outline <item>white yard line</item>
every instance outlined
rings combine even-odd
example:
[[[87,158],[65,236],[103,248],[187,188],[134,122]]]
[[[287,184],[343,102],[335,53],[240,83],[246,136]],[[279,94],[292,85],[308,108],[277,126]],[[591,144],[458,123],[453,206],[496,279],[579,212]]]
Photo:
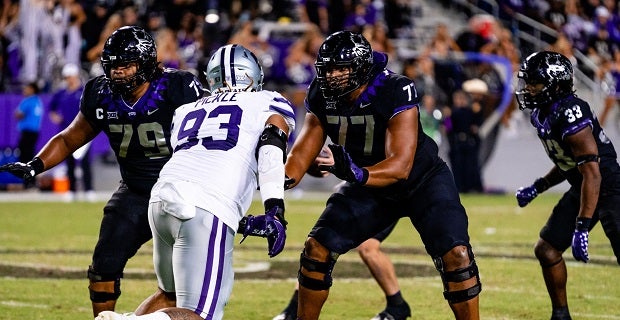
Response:
[[[0,305],[2,305],[10,307],[25,308],[29,308],[46,309],[50,307],[49,305],[35,304],[22,302],[11,300],[5,300],[7,301],[0,300]]]

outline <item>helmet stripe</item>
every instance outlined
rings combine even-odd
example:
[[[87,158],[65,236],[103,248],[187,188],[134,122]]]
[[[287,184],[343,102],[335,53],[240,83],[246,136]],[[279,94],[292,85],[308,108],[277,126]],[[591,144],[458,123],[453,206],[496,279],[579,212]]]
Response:
[[[258,91],[262,90],[263,80],[264,74],[256,56],[250,51],[241,45],[237,44],[229,44],[219,48],[215,53],[213,53],[206,68],[208,71],[205,73],[212,92],[229,91]]]
[[[248,50],[250,55],[253,59],[257,66],[258,64],[259,68],[261,65],[258,59],[255,54],[251,51]]]
[[[221,50],[220,52],[221,54],[219,58],[220,58],[220,70],[221,82],[222,84],[225,83],[226,79],[226,73],[225,56],[226,52],[225,50]]]
[[[235,55],[233,54],[237,46],[237,44],[234,44],[231,48],[230,53],[229,51],[230,57],[230,63],[228,67],[229,67],[231,75],[230,76],[232,84],[231,83],[232,87],[235,87],[237,85],[236,82],[235,72],[234,65],[234,57]]]

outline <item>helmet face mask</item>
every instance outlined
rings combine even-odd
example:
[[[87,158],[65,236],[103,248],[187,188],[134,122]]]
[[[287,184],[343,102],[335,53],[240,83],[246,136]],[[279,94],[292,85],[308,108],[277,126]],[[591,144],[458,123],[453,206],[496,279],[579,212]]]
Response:
[[[349,66],[331,65],[321,69],[325,74],[320,76],[324,79],[328,88],[338,89],[337,88],[345,89],[349,86],[351,77],[353,72]]]
[[[263,70],[256,56],[249,49],[237,44],[231,44],[219,48],[211,57],[207,65],[205,73],[209,89],[213,93],[229,92],[258,91],[262,90],[264,78]]]
[[[315,66],[317,73],[317,79],[319,87],[324,97],[329,100],[337,100],[342,98],[363,85],[369,80],[373,63],[373,54],[370,44],[362,35],[348,31],[339,31],[327,37],[321,46],[319,50]]]
[[[155,74],[157,69],[157,52],[154,40],[144,29],[134,26],[126,26],[114,31],[105,43],[101,58],[101,63],[106,77],[110,82],[111,88],[113,92],[125,95],[132,92],[138,87],[146,82],[150,82]],[[135,62],[136,70],[134,74],[121,78],[112,78],[112,69],[117,68],[129,68],[133,66]]]
[[[107,77],[110,79],[111,87],[114,92],[118,92],[123,94],[128,93],[132,91],[144,82],[139,82],[142,78],[137,75],[139,67],[137,62],[134,61],[130,62],[125,62],[117,61],[119,62],[110,63],[110,75]],[[120,75],[112,73],[112,69],[123,70],[123,76],[118,76]]]
[[[559,99],[573,92],[573,70],[572,63],[564,56],[556,52],[542,51],[528,56],[522,64],[518,72],[518,80],[515,94],[520,110],[538,108],[550,105]]]

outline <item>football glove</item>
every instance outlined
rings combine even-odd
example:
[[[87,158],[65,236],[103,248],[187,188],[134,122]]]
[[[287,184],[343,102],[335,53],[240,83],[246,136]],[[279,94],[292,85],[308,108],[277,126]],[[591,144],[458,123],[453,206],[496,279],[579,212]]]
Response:
[[[588,249],[588,245],[589,227],[591,222],[591,218],[577,218],[575,232],[574,230],[572,241],[572,255],[577,261],[581,261],[585,263],[589,261]]]
[[[268,254],[270,257],[274,257],[280,253],[284,247],[286,239],[286,226],[287,222],[284,218],[284,203],[282,199],[269,199],[265,201],[266,211],[264,215],[255,216],[249,215],[242,218],[239,224],[238,232],[244,235],[240,242],[241,243],[249,236],[255,236],[267,238],[268,244]]]
[[[328,147],[324,146],[313,162],[307,170],[306,173],[307,174],[314,177],[321,178],[328,176],[330,173],[324,170],[321,170],[320,165],[333,165],[334,161],[333,155]]]
[[[284,190],[288,190],[291,189],[293,184],[295,184],[296,180],[296,179],[285,176],[284,186]]]
[[[329,146],[334,158],[334,165],[319,165],[319,170],[329,171],[337,177],[348,182],[362,185],[367,182],[369,174],[367,169],[358,167],[352,160],[350,156],[346,151],[342,145],[330,144]]]
[[[320,165],[314,163],[310,165],[310,166],[306,172],[306,174],[310,175],[310,176],[318,178],[322,178],[330,174],[329,173],[329,172],[321,170]]]
[[[29,183],[33,181],[35,176],[43,171],[43,162],[37,157],[27,163],[20,162],[16,162],[5,164],[0,167],[0,172],[5,171],[10,173],[19,178],[23,179],[25,183]]]
[[[526,187],[522,187],[517,190],[515,195],[519,206],[524,207],[537,197],[541,193],[547,190],[549,187],[549,185],[545,178],[539,178],[530,186]]]

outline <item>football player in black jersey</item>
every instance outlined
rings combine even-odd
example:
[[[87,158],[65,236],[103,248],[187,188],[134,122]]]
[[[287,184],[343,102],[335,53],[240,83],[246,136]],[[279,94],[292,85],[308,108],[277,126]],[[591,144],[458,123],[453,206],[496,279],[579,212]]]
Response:
[[[540,237],[535,246],[535,254],[540,263],[543,275],[552,304],[552,320],[571,319],[568,308],[566,290],[567,272],[562,253],[571,246],[573,258],[579,261],[588,262],[588,233],[599,220],[610,242],[617,260],[620,264],[620,179],[620,170],[615,149],[601,127],[589,104],[575,95],[573,88],[573,67],[569,59],[556,52],[541,51],[529,55],[522,64],[518,73],[518,83],[515,94],[521,110],[529,110],[532,124],[554,166],[545,176],[539,178],[530,186],[517,189],[516,196],[519,206],[524,207],[542,192],[566,180],[571,186],[558,202],[540,233]]]
[[[356,249],[360,257],[363,261],[385,295],[386,301],[386,307],[370,320],[404,320],[411,316],[410,306],[402,295],[393,263],[387,255],[381,248],[381,244],[390,234],[396,226],[396,222],[383,231],[360,244]],[[324,165],[331,165],[335,162],[330,149],[326,146],[324,146],[318,156],[310,167],[306,173],[317,178],[321,178],[331,175],[328,171],[319,170],[319,166]],[[279,314],[272,318],[272,320],[293,320],[297,319],[298,302],[298,282],[292,296],[284,310]],[[339,185],[334,186],[337,189]]]
[[[154,41],[150,35],[141,28],[133,26],[118,28],[107,40],[102,53],[101,62],[105,74],[89,80],[85,87],[80,103],[80,112],[68,127],[50,139],[36,157],[27,163],[10,163],[1,168],[27,180],[32,180],[36,175],[57,165],[76,150],[90,141],[103,131],[106,135],[115,154],[119,165],[122,181],[104,208],[99,237],[88,272],[90,297],[94,316],[105,310],[114,310],[116,302],[121,293],[120,283],[126,263],[151,236],[147,213],[151,188],[156,181],[162,167],[170,157],[172,150],[169,142],[172,117],[176,107],[200,99],[204,91],[198,79],[189,72],[162,68],[157,61],[157,53]]]
[[[310,232],[300,259],[298,319],[318,319],[332,283],[332,271],[339,255],[349,251],[403,217],[408,217],[418,232],[441,277],[444,287],[444,295],[456,319],[479,319],[479,296],[481,285],[468,232],[468,218],[462,205],[451,173],[447,165],[438,155],[438,147],[432,139],[423,133],[419,118],[419,98],[414,83],[405,76],[395,74],[386,69],[387,55],[373,51],[369,43],[362,35],[347,31],[341,31],[330,35],[320,47],[316,64],[317,76],[309,87],[306,102],[307,113],[303,127],[290,152],[286,163],[287,187],[295,187],[319,153],[328,136],[335,144],[329,146],[334,156],[335,164],[324,168],[347,182],[327,200],[326,208]]]

